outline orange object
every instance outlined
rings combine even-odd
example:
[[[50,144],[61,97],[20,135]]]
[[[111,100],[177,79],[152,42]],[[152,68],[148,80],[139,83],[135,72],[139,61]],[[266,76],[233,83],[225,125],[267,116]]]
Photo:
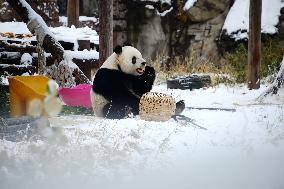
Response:
[[[9,84],[10,98],[10,102],[11,116],[14,117],[18,117],[26,115],[27,110],[27,106],[31,100],[35,99],[39,99],[42,100],[45,98],[47,90],[48,82],[49,78],[44,76],[14,76],[8,78]]]

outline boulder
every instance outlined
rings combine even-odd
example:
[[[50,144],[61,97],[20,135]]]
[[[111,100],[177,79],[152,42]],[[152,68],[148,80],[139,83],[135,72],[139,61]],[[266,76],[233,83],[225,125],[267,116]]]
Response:
[[[193,7],[190,8],[187,12],[187,14],[191,22],[204,22],[214,18],[223,13],[230,4],[231,4],[232,0],[198,0]]]

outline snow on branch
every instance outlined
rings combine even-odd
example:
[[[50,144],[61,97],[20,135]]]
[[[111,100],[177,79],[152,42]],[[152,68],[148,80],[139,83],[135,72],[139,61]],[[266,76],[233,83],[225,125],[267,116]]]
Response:
[[[263,93],[256,99],[260,101],[262,100],[267,96],[270,94],[277,94],[280,88],[284,87],[284,58],[283,56],[283,60],[282,60],[280,69],[276,77],[276,78],[270,87]]]

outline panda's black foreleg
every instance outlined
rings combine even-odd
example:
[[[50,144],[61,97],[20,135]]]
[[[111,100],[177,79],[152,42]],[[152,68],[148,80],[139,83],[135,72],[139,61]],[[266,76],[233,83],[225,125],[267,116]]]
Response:
[[[137,115],[139,112],[139,103],[138,101],[134,102],[132,100],[132,103],[111,102],[105,105],[103,109],[103,114],[105,118],[114,119],[121,119],[125,117],[131,113],[132,113],[135,115]]]
[[[142,75],[133,79],[132,88],[134,92],[134,93],[141,97],[144,94],[151,91],[152,87],[154,83],[155,77],[156,79],[156,74],[154,68],[149,66],[146,66],[145,71]]]
[[[106,104],[103,109],[103,114],[105,118],[114,119],[120,119],[124,118],[127,114],[125,113],[127,112],[126,107],[119,104],[114,103],[110,102],[111,103]]]

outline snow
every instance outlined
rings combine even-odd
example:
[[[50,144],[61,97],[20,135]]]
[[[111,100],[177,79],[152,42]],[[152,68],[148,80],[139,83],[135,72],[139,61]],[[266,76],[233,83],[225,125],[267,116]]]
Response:
[[[275,189],[284,187],[283,177],[284,173],[284,100],[283,92],[276,102],[268,99],[268,103],[258,103],[254,99],[268,88],[263,84],[260,90],[248,90],[246,86],[229,86],[221,85],[209,88],[190,91],[186,90],[167,89],[165,84],[154,86],[153,91],[166,93],[172,95],[177,100],[184,99],[187,107],[218,107],[235,108],[237,112],[186,109],[183,114],[195,120],[195,123],[207,128],[207,130],[200,130],[189,124],[178,122],[172,119],[166,122],[149,122],[141,120],[139,116],[120,120],[108,120],[91,116],[62,116],[49,118],[52,126],[60,128],[55,135],[45,141],[35,141],[11,142],[0,139],[0,178],[1,188],[96,188],[185,188],[237,189],[242,188]]]
[[[80,51],[65,51],[65,55],[68,56],[68,59],[71,60],[74,58],[81,59],[89,60],[93,59],[98,60],[99,58],[99,52],[98,52],[95,50],[91,50],[89,51],[85,49],[86,50]]]
[[[27,27],[27,25],[23,22],[0,22],[0,33],[11,32],[11,33],[20,34],[31,34]]]
[[[225,21],[223,28],[223,30],[227,30],[227,33],[237,40],[247,38],[247,32],[249,28],[249,1],[247,0],[236,0],[230,10]],[[262,3],[262,33],[270,34],[274,34],[278,31],[276,25],[277,25],[279,21],[280,11],[283,6],[284,8],[284,2],[280,0],[263,0]]]
[[[167,15],[167,14],[173,10],[173,7],[171,7],[171,8],[161,13],[157,11],[156,12],[157,15],[162,16],[162,17]]]
[[[196,0],[187,0],[183,8],[183,10],[187,11],[188,10],[198,1]]]
[[[9,83],[7,77],[6,77],[3,75],[1,75],[0,78],[0,84],[3,85],[9,85]]]
[[[90,42],[95,44],[99,44],[99,37],[96,31],[86,26],[87,27],[79,28],[75,28],[73,25],[71,28],[63,26],[59,27],[49,27],[49,29],[52,33],[52,34],[58,41],[62,41],[74,43],[74,50],[78,50],[78,44],[77,40],[81,39],[90,40]],[[1,23],[0,21],[0,32],[11,32],[17,34],[30,34],[26,24],[22,22],[5,22]],[[17,41],[27,42],[34,41],[37,39],[34,37],[30,38],[26,38],[20,39],[17,39]],[[2,40],[7,40],[10,38],[0,36],[1,41]],[[15,40],[14,37],[13,40]]]
[[[84,21],[88,21],[97,22],[98,21],[96,17],[91,17],[83,16],[79,16],[79,21],[84,22]],[[66,16],[59,16],[59,22],[63,23],[65,27],[66,25],[67,27],[67,23],[68,21]]]
[[[62,26],[60,27],[50,28],[50,29],[55,36],[55,37],[58,41],[62,41],[74,43],[74,50],[77,50],[78,48],[78,44],[77,40],[81,39],[90,40],[90,42],[95,44],[99,44],[99,37],[96,31],[86,26],[86,27],[81,28],[77,28],[73,26],[70,27],[72,28]]]
[[[33,58],[29,53],[25,53],[21,56],[21,60],[20,61],[22,65],[31,65],[32,63],[32,58]]]

